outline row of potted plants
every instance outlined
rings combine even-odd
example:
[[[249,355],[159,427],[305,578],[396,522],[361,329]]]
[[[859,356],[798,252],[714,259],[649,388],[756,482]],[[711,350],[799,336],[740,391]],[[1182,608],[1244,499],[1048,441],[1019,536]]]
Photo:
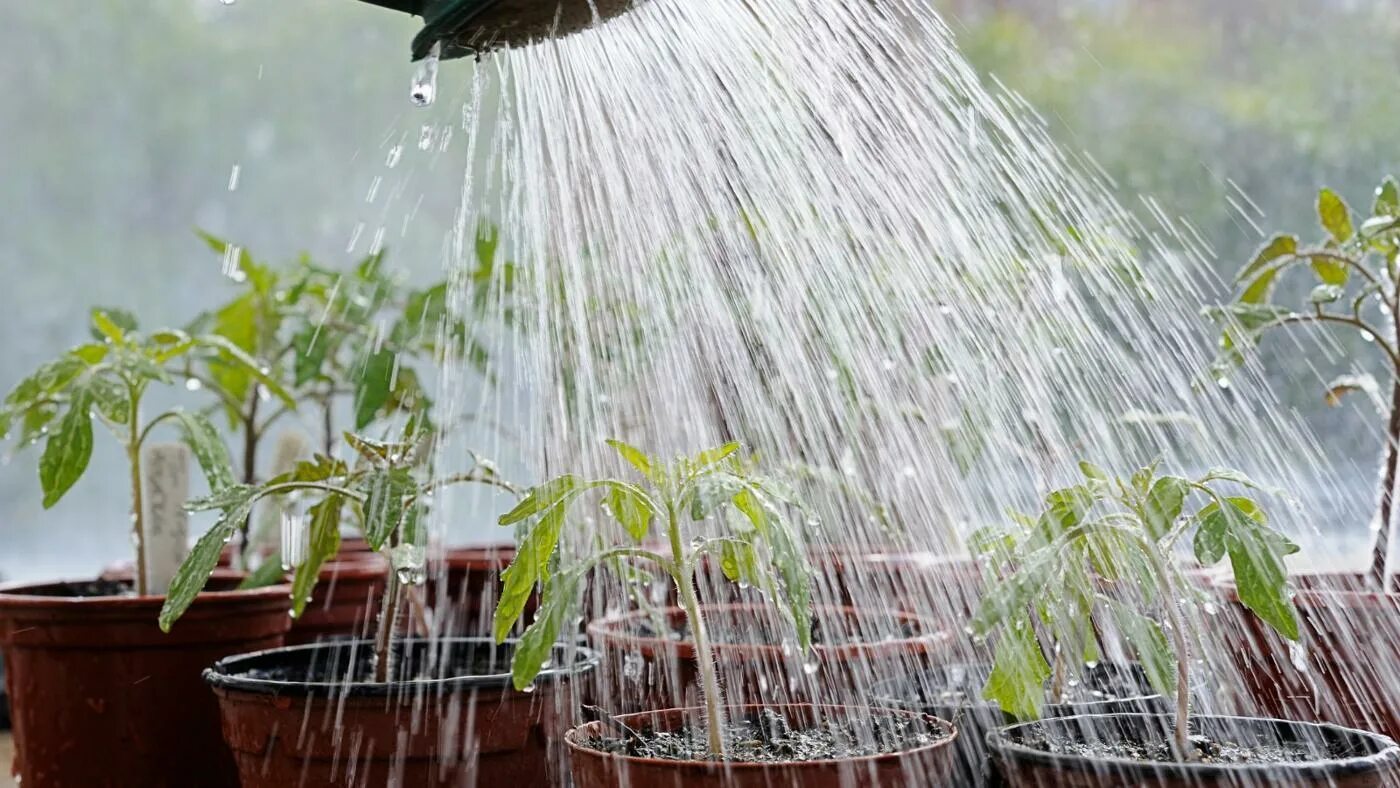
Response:
[[[281,373],[316,354],[314,338],[269,361],[239,322],[256,309],[220,310],[215,330],[141,332],[130,318],[107,310],[93,314],[97,337],[19,385],[0,417],[47,444],[39,466],[46,503],[56,502],[84,473],[96,420],[121,437],[131,463],[137,559],[128,572],[92,582],[30,585],[0,592],[0,639],[15,707],[16,773],[38,785],[190,785],[264,785],[560,783],[602,785],[920,785],[924,784],[1107,785],[1379,784],[1395,776],[1400,747],[1371,729],[1394,734],[1393,705],[1311,709],[1319,723],[1192,714],[1196,647],[1191,612],[1203,591],[1174,555],[1186,543],[1203,567],[1229,562],[1235,582],[1223,591],[1271,654],[1285,641],[1336,642],[1353,592],[1379,628],[1391,621],[1386,587],[1291,595],[1283,559],[1298,548],[1270,526],[1249,478],[1224,470],[1193,478],[1160,474],[1155,465],[1121,477],[1084,463],[1077,483],[1048,494],[1041,512],[974,536],[977,563],[955,564],[814,548],[790,515],[803,503],[732,444],[670,460],[613,442],[630,478],[559,477],[528,490],[500,522],[516,529],[518,547],[461,556],[486,575],[442,578],[437,593],[422,594],[431,566],[452,564],[431,553],[424,526],[432,494],[451,484],[482,483],[513,491],[486,462],[457,473],[434,468],[432,444],[440,435],[421,392],[401,388],[405,358],[426,326],[438,342],[466,331],[440,331],[446,289],[408,300],[397,348],[342,393],[326,368],[289,388]],[[319,374],[329,396],[353,396],[357,431],[333,439],[327,425],[325,451],[267,475],[235,471],[223,438],[205,413],[174,411],[144,421],[139,402],[149,387],[185,378],[215,391],[233,422],[258,432],[258,401],[295,409]],[[1397,198],[1389,181],[1360,230],[1328,191],[1318,205],[1330,239],[1315,249],[1274,239],[1243,274],[1245,296],[1226,313],[1227,354],[1274,326],[1305,322],[1272,308],[1273,319],[1252,318],[1280,269],[1303,259],[1324,279],[1380,256],[1360,298],[1396,298]],[[210,492],[189,506],[219,515],[161,595],[146,586],[141,448],[158,425],[176,428],[205,473]],[[965,621],[938,621],[915,610],[870,611],[815,603],[816,576],[834,577],[836,589],[877,576],[905,580],[921,571],[976,589]],[[662,603],[640,591],[611,605],[623,614],[585,623],[588,645],[580,644],[580,604],[607,574],[635,592],[659,575],[671,586]],[[304,521],[291,561],[261,558],[252,516],[259,505]],[[316,285],[269,283],[270,273],[224,244],[255,293],[286,306]],[[335,611],[348,587],[347,616],[327,614],[313,635],[373,635],[278,648],[312,610]],[[1266,709],[1292,665],[1262,663],[1236,648]],[[709,576],[762,592],[760,604],[720,596]],[[852,687],[841,706],[824,702],[811,676]],[[1368,657],[1332,663],[1338,681],[1351,686]],[[464,637],[480,614],[495,601],[489,637]],[[362,429],[381,419],[392,423],[393,439],[369,438]],[[354,274],[379,293],[377,261]],[[1331,288],[1312,299],[1314,318],[1337,299]],[[1389,578],[1383,548],[1369,577]],[[585,703],[608,708],[588,722],[578,712]],[[291,322],[278,307],[269,337]],[[1307,709],[1281,708],[1279,716],[1306,719]],[[1392,473],[1380,501],[1388,513]]]

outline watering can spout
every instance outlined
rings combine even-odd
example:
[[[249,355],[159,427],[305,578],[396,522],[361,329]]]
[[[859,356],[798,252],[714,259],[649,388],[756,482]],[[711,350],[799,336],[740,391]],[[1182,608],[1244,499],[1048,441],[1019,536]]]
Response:
[[[426,24],[412,42],[412,59],[418,61],[437,51],[443,59],[480,55],[504,47],[525,45],[542,39],[560,37],[581,30],[625,12],[644,0],[359,0],[366,3],[422,17]]]

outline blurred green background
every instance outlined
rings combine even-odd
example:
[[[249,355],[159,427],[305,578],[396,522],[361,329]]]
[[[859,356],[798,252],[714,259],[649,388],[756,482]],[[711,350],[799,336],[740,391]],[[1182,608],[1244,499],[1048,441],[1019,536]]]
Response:
[[[0,34],[8,66],[0,72],[0,314],[7,316],[0,351],[0,388],[7,389],[41,361],[83,338],[90,304],[129,307],[150,324],[180,321],[228,294],[219,263],[192,232],[201,227],[276,261],[307,251],[326,263],[348,266],[381,237],[393,263],[418,278],[440,273],[465,165],[460,113],[472,66],[461,62],[444,67],[438,104],[424,111],[410,105],[407,45],[417,25],[407,17],[345,0],[148,0],[137,9],[114,0],[51,0],[8,7]],[[945,0],[946,17],[974,65],[1027,96],[1065,146],[1092,156],[1112,178],[1126,206],[1140,212],[1144,193],[1196,226],[1218,255],[1218,271],[1228,279],[1269,229],[1312,229],[1316,187],[1327,183],[1360,205],[1383,174],[1400,172],[1400,18],[1390,0]],[[128,553],[122,462],[115,447],[99,441],[91,472],[54,511],[41,511],[33,456],[18,456],[0,469],[0,573],[16,579],[85,574]],[[1349,358],[1321,358],[1276,341],[1267,350],[1286,401],[1319,434],[1332,458],[1355,470],[1357,495],[1369,495],[1379,441],[1364,409],[1324,407],[1318,377],[1350,369]],[[485,532],[486,522],[463,522],[463,538]],[[1365,349],[1356,337],[1342,338],[1346,354]]]

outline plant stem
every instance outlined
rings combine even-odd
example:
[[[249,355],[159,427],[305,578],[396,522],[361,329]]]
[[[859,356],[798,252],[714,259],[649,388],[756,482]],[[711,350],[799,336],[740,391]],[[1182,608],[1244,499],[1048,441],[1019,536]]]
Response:
[[[256,460],[259,436],[257,425],[257,418],[259,403],[257,387],[255,387],[246,413],[243,418],[244,426],[243,465],[243,480],[245,484],[252,485],[256,482]],[[236,557],[240,568],[245,568],[246,557],[244,553],[248,548],[252,517],[251,513],[239,524],[240,540],[240,549]]]
[[[674,506],[668,503],[668,528],[675,569],[673,576],[681,603],[685,611],[695,643],[701,681],[701,690],[705,706],[708,744],[711,755],[723,759],[724,750],[722,701],[716,666],[694,587],[694,571],[686,562],[681,542],[680,529]]]
[[[128,393],[130,406],[128,415],[129,437],[127,444],[127,451],[131,476],[133,541],[137,552],[135,583],[137,594],[144,597],[148,592],[147,563],[145,547],[141,450],[144,435],[140,428],[139,415],[140,392],[137,386],[128,386]]]
[[[1395,504],[1395,487],[1400,466],[1400,364],[1393,368],[1391,382],[1392,394],[1387,429],[1385,434],[1386,446],[1379,511],[1380,520],[1369,573],[1369,579],[1372,586],[1382,591],[1387,590],[1390,573],[1388,564]],[[1396,344],[1400,347],[1400,316],[1392,316],[1392,328],[1396,336]],[[1396,302],[1400,302],[1400,294],[1396,294]]]
[[[401,588],[396,570],[391,563],[387,575],[387,580],[380,613],[374,645],[375,683],[387,683],[393,673],[391,641],[397,624],[400,592]]]

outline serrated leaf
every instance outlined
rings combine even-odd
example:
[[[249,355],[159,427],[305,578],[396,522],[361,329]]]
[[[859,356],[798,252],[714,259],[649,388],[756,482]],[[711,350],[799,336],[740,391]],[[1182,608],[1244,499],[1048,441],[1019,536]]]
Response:
[[[1187,480],[1177,477],[1166,476],[1158,479],[1153,483],[1144,501],[1144,525],[1153,539],[1160,539],[1170,532],[1176,520],[1180,517],[1185,498],[1191,488]]]
[[[1354,231],[1350,211],[1345,202],[1337,193],[1327,188],[1323,188],[1319,193],[1317,207],[1318,215],[1322,225],[1338,243],[1344,243],[1353,237]]]
[[[500,517],[498,521],[500,525],[505,526],[516,524],[534,515],[552,508],[572,492],[581,487],[579,478],[570,474],[566,474],[530,489],[524,499],[508,512]]]
[[[375,421],[380,411],[389,401],[398,365],[398,355],[388,349],[381,349],[368,357],[355,383],[354,398],[355,426],[360,431]]]
[[[191,450],[202,470],[211,490],[217,490],[234,485],[236,478],[227,446],[217,428],[203,414],[175,411],[171,413],[179,423],[184,440]]]
[[[736,494],[732,500],[735,507],[748,519],[756,534],[767,546],[779,581],[776,595],[784,604],[786,611],[796,630],[798,646],[804,653],[811,647],[811,571],[807,554],[784,518],[770,512],[759,497],[751,489],[745,488]]]
[[[47,509],[58,503],[84,473],[90,461],[93,445],[93,433],[91,420],[92,396],[87,388],[79,388],[74,392],[67,411],[50,434],[39,463],[39,474],[43,497],[43,506]]]
[[[1301,637],[1296,611],[1287,591],[1287,570],[1278,551],[1282,546],[1279,541],[1268,539],[1269,532],[1255,526],[1229,532],[1226,540],[1237,591],[1241,603],[1285,638],[1296,641]]]
[[[1298,248],[1298,240],[1296,236],[1288,235],[1278,235],[1266,242],[1255,254],[1250,263],[1245,266],[1236,276],[1236,282],[1241,284],[1247,282],[1275,261],[1288,256],[1295,254]]]
[[[201,590],[216,567],[224,545],[228,543],[250,513],[258,494],[257,489],[246,485],[235,485],[205,499],[202,503],[215,505],[207,508],[221,508],[222,512],[215,524],[196,544],[173,578],[157,622],[162,630],[169,633],[171,627],[185,612]],[[196,503],[186,507],[196,512]]]
[[[623,527],[634,542],[640,543],[651,529],[651,525],[656,512],[643,491],[633,486],[620,483],[612,483],[609,488],[605,501],[611,514]]]
[[[399,528],[405,515],[407,498],[417,493],[417,486],[409,470],[405,468],[377,469],[368,474],[360,487],[366,498],[362,505],[365,535],[371,549],[378,551]]]
[[[570,619],[577,602],[579,583],[578,574],[564,571],[549,578],[541,596],[542,601],[533,621],[516,645],[512,661],[512,683],[517,690],[523,690],[531,686],[547,661],[551,659],[559,633]]]
[[[605,442],[617,451],[622,458],[631,465],[646,479],[652,479],[653,462],[643,451],[621,441],[609,439]]]
[[[992,670],[983,689],[983,698],[997,704],[1003,712],[1021,720],[1039,719],[1045,702],[1045,683],[1052,673],[1028,620],[1019,621],[1020,626],[1008,626],[997,641]]]
[[[1178,684],[1177,670],[1179,661],[1165,633],[1157,622],[1142,615],[1123,603],[1110,599],[1109,606],[1120,634],[1135,654],[1145,673],[1151,686],[1161,695],[1169,698],[1175,695]]]
[[[502,576],[503,586],[493,621],[493,635],[497,643],[503,643],[520,618],[536,585],[548,575],[548,565],[556,549],[566,517],[567,505],[561,500],[545,512],[522,539],[514,559]]]
[[[339,552],[341,542],[340,533],[341,515],[344,499],[340,494],[331,493],[309,509],[308,551],[305,559],[296,569],[292,585],[293,617],[298,618],[302,615],[319,579],[322,566]]]

